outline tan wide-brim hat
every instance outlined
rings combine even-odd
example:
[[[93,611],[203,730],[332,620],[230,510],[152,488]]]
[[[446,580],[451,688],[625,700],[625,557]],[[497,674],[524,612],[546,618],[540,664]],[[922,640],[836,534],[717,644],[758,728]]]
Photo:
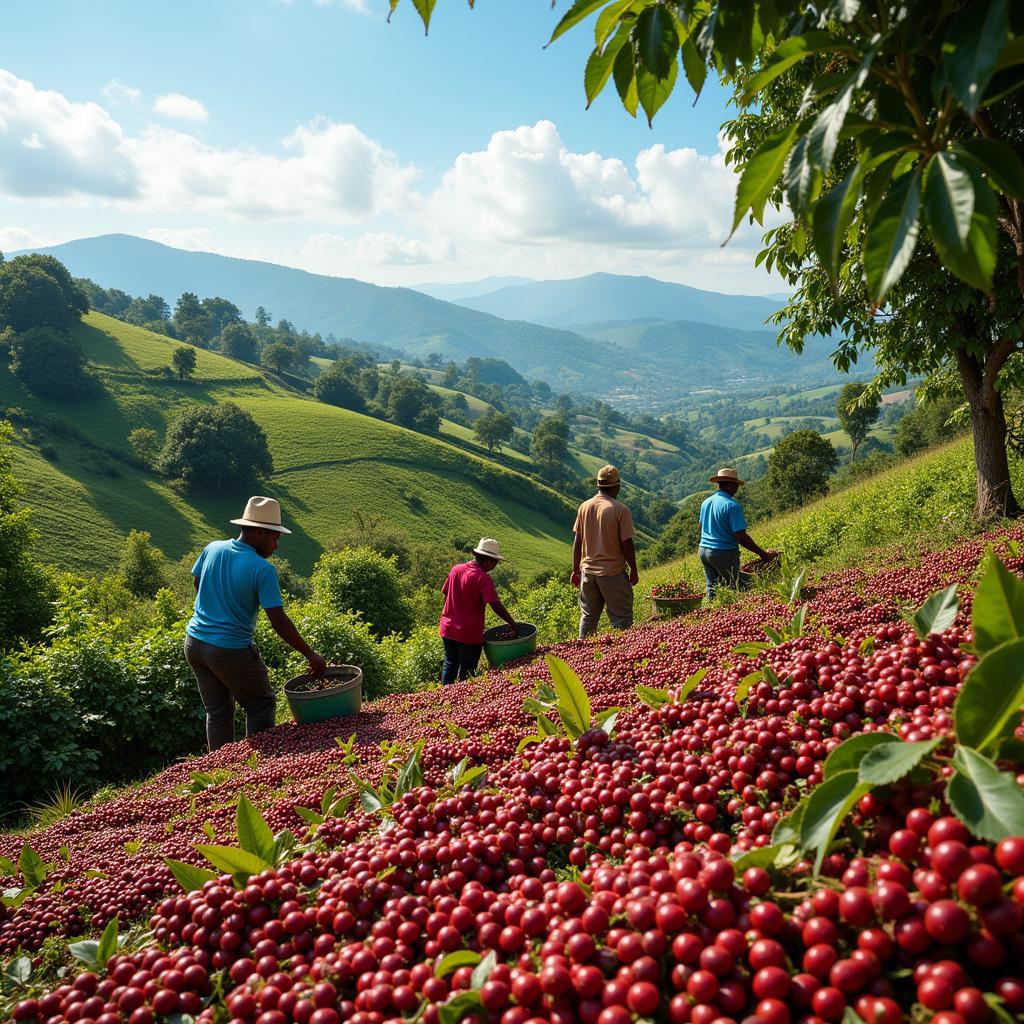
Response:
[[[598,486],[614,486],[621,483],[621,479],[619,471],[616,466],[608,464],[604,466],[598,471],[596,481]]]
[[[709,478],[709,482],[715,483],[726,482],[733,482],[742,485],[746,482],[740,478],[736,469],[731,467],[721,467],[717,473]]]
[[[492,538],[482,538],[476,548],[473,549],[473,553],[501,562],[507,559],[501,554],[499,542]]]
[[[275,499],[262,496],[253,496],[248,500],[242,517],[229,521],[235,525],[272,530],[284,534],[289,534],[293,532],[281,526],[281,514],[279,502]]]

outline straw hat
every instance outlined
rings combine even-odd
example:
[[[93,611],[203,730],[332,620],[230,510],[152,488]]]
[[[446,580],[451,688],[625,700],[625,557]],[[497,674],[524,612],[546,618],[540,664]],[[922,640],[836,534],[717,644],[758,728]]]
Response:
[[[288,535],[292,532],[281,525],[280,503],[275,499],[262,496],[254,496],[249,498],[242,517],[229,521],[233,524],[248,527],[266,529]]]
[[[619,470],[613,465],[608,464],[601,468],[597,474],[596,481],[598,486],[614,486],[620,484],[621,480]]]
[[[736,469],[731,467],[723,467],[718,470],[718,473],[710,477],[709,481],[713,483],[728,482],[734,482],[741,485],[745,483],[740,477]]]
[[[491,538],[482,538],[476,548],[473,549],[473,553],[495,560],[499,562],[506,560],[505,556],[501,555],[499,542]]]

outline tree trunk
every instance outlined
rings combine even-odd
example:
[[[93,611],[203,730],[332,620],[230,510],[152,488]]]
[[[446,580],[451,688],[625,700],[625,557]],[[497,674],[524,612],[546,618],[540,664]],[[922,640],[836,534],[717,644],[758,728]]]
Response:
[[[976,467],[977,497],[975,511],[978,518],[983,519],[995,516],[1016,517],[1021,510],[1013,493],[1006,448],[1006,423],[1001,393],[995,387],[991,374],[985,372],[977,359],[958,348],[957,358],[970,410]]]

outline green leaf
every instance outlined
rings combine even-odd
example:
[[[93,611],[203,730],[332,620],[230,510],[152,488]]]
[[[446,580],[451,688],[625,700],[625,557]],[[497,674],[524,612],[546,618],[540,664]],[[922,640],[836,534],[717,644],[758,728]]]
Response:
[[[869,292],[875,302],[880,303],[908,266],[916,244],[920,228],[920,189],[921,173],[919,168],[898,178],[879,205],[877,212],[867,231],[864,255],[865,271]]]
[[[731,653],[749,656],[755,656],[770,649],[772,645],[764,642],[745,642],[735,646],[731,649]]]
[[[763,630],[772,642],[775,647],[785,642],[785,638],[782,633],[769,626],[764,626]]]
[[[676,701],[680,704],[684,702],[706,676],[708,671],[708,668],[701,668],[688,677],[679,691],[676,696]]]
[[[764,679],[773,689],[778,689],[780,685],[780,681],[778,676],[769,664],[767,664],[761,667],[761,672]]]
[[[620,709],[615,709],[611,713],[599,718],[598,725],[610,738],[612,734],[616,724]]]
[[[797,125],[791,125],[766,139],[747,163],[741,175],[737,191],[731,237],[747,213],[751,212],[760,224],[766,203],[783,169],[797,133]]]
[[[929,754],[940,744],[942,737],[937,737],[931,740],[916,742],[899,742],[895,744],[883,744],[869,751],[861,760],[858,771],[859,782],[875,786],[889,785],[906,776]]]
[[[412,0],[413,6],[419,14],[424,25],[425,34],[429,32],[429,25],[432,14],[436,4],[437,0]]]
[[[420,764],[420,756],[423,746],[423,740],[416,743],[411,753],[400,769],[396,782],[394,796],[396,800],[411,790],[422,786],[424,781]]]
[[[483,958],[475,968],[471,977],[471,990],[479,990],[487,982],[497,962],[496,955],[494,950],[490,950]]]
[[[23,879],[26,886],[35,889],[41,885],[47,876],[49,868],[27,842],[23,846],[17,863]]]
[[[772,845],[779,846],[790,844],[799,844],[801,824],[809,801],[809,795],[805,795],[790,812],[778,821],[771,835]]]
[[[846,1006],[840,1024],[866,1024],[862,1017],[850,1006]]]
[[[557,24],[547,45],[554,41],[570,29],[584,20],[590,15],[607,4],[609,0],[575,0]]]
[[[274,839],[272,830],[260,813],[244,794],[239,794],[236,817],[237,835],[241,848],[267,862],[272,863]]]
[[[311,827],[316,827],[325,822],[325,816],[309,808],[297,806],[295,809],[296,813]]]
[[[668,690],[649,687],[642,684],[635,685],[635,692],[638,698],[649,707],[656,709],[669,702],[670,695]]]
[[[30,958],[26,956],[19,956],[12,960],[7,966],[4,972],[8,978],[20,985],[24,985],[31,977],[33,970],[32,962]]]
[[[95,956],[95,960],[98,966],[105,967],[108,961],[116,952],[118,948],[118,919],[116,915],[106,926],[99,940]]]
[[[938,635],[953,625],[959,610],[959,602],[955,583],[930,596],[913,615],[911,622],[919,638],[924,639],[934,633]]]
[[[875,748],[887,744],[898,744],[902,742],[898,737],[889,733],[861,733],[851,737],[843,742],[828,755],[823,766],[823,778],[828,779],[842,772],[856,771],[864,757]]]
[[[1005,0],[979,0],[958,14],[950,26],[943,44],[943,65],[946,80],[953,95],[969,116],[974,116],[999,62],[1001,52],[1009,34],[1009,25]]]
[[[613,64],[613,78],[621,101],[625,109],[631,116],[635,117],[638,109],[639,99],[637,88],[636,61],[633,43],[631,38],[628,43],[620,48]]]
[[[840,254],[861,193],[862,173],[859,165],[854,165],[840,183],[822,196],[814,206],[812,218],[812,242],[821,262],[834,282],[838,277]],[[803,576],[798,579],[801,585]]]
[[[696,46],[691,35],[681,44],[681,58],[685,75],[695,94],[695,103],[700,94],[707,77],[707,66]]]
[[[782,847],[773,844],[768,846],[756,847],[742,854],[733,861],[733,865],[737,874],[742,872],[751,867],[762,867],[766,868],[772,866]]]
[[[1011,734],[1019,721],[1021,709],[1024,704],[1024,638],[1009,641],[987,652],[971,671],[964,682],[953,707],[953,724],[958,743],[985,752],[997,750],[1003,738]]]
[[[6,876],[11,877],[17,873],[17,866],[8,858],[4,857],[0,857],[0,877]]]
[[[604,88],[611,76],[614,63],[619,52],[629,39],[631,28],[628,24],[623,24],[604,48],[598,47],[591,54],[586,63],[584,74],[584,86],[588,108]]]
[[[952,148],[954,154],[969,161],[988,176],[990,182],[1004,194],[1020,200],[1024,200],[1024,163],[1013,149],[1005,143],[992,139],[978,137],[959,141]]]
[[[272,868],[273,864],[250,852],[239,848],[222,845],[197,845],[195,849],[221,871],[233,875],[250,876]]]
[[[445,978],[461,967],[478,965],[482,959],[480,954],[467,948],[444,954],[437,963],[435,970],[436,977]]]
[[[545,737],[538,734],[534,734],[521,738],[516,747],[516,754],[520,753],[529,746],[534,744],[541,743]]]
[[[91,967],[98,966],[97,961],[97,953],[99,946],[99,942],[95,940],[83,940],[68,945],[68,949],[73,957],[83,963]]]
[[[631,31],[636,16],[629,11],[635,0],[616,0],[610,3],[606,0],[608,6],[600,12],[595,22],[594,29],[595,46],[600,47],[610,35],[623,29]]]
[[[996,756],[996,760],[1009,762],[1014,765],[1024,767],[1024,741],[1015,737],[1007,737],[1001,741]]]
[[[374,813],[383,809],[385,805],[384,801],[375,789],[369,787],[359,790],[359,798],[362,808],[368,813]]]
[[[760,668],[748,674],[741,679],[737,686],[734,696],[734,700],[738,704],[745,700],[751,688],[757,683],[761,681],[763,677]]]
[[[806,210],[820,186],[822,175],[808,160],[808,136],[804,135],[797,139],[790,152],[786,161],[783,174],[783,184],[790,207],[797,216],[801,216]]]
[[[678,73],[678,66],[673,62],[669,67],[669,71],[665,78],[659,78],[642,65],[637,68],[636,75],[636,81],[637,91],[640,103],[647,117],[649,126],[652,126],[653,118],[671,94],[674,88]]]
[[[947,798],[953,812],[974,835],[989,842],[995,843],[1006,837],[1024,835],[1024,792],[1012,774],[1000,771],[992,761],[968,746],[958,746],[953,757],[955,770],[947,788]]]
[[[976,652],[983,654],[1010,640],[1024,637],[1024,581],[1008,570],[994,553],[989,552],[986,568],[975,591],[972,607],[972,625]]]
[[[536,716],[538,728],[538,736],[543,737],[559,735],[559,731],[552,720],[545,715],[541,714]]]
[[[998,227],[997,221],[998,203],[991,189],[973,166],[964,166],[950,153],[937,153],[930,159],[925,175],[924,210],[935,247],[946,268],[969,284],[986,292],[990,290],[995,264]],[[964,223],[965,213],[969,219]]]
[[[657,79],[662,80],[667,79],[670,74],[674,77],[677,71],[676,57],[680,43],[673,18],[666,7],[657,5],[646,7],[639,15],[636,26],[637,49],[641,64]]]
[[[476,765],[468,769],[460,775],[456,782],[457,788],[466,788],[472,785],[479,780],[483,781],[486,777],[488,770],[487,765]]]
[[[800,825],[800,848],[807,852],[816,851],[814,872],[818,873],[829,848],[844,819],[859,799],[872,788],[869,784],[859,782],[857,772],[850,771],[839,773],[815,787],[810,794]]]
[[[458,1024],[474,1013],[478,1016],[482,1016],[483,1010],[479,991],[463,991],[452,997],[446,1002],[438,1006],[438,1014],[439,1024]]]
[[[875,52],[869,51],[855,71],[849,75],[831,103],[820,112],[813,123],[807,137],[807,158],[810,164],[820,172],[825,175],[831,166],[840,135],[856,91],[863,83],[868,74]]]
[[[740,101],[742,105],[749,105],[764,88],[798,62],[806,57],[816,53],[824,52],[833,53],[842,52],[856,54],[855,48],[829,33],[820,31],[811,31],[798,35],[789,37],[779,44],[766,61],[763,69],[748,84]]]
[[[585,689],[576,674],[566,662],[552,655],[546,655],[546,661],[558,699],[558,710],[563,724],[570,735],[577,736],[590,729],[591,715],[591,704]]]

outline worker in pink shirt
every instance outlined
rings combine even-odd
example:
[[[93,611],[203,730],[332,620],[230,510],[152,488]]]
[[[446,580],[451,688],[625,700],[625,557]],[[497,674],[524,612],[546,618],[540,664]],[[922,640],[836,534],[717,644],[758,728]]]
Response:
[[[486,607],[490,605],[496,614],[509,625],[515,635],[518,626],[498,597],[490,573],[503,559],[497,539],[483,538],[473,552],[474,560],[453,566],[442,588],[445,599],[439,630],[444,646],[444,658],[441,683],[447,685],[465,679],[476,671],[483,646]]]

